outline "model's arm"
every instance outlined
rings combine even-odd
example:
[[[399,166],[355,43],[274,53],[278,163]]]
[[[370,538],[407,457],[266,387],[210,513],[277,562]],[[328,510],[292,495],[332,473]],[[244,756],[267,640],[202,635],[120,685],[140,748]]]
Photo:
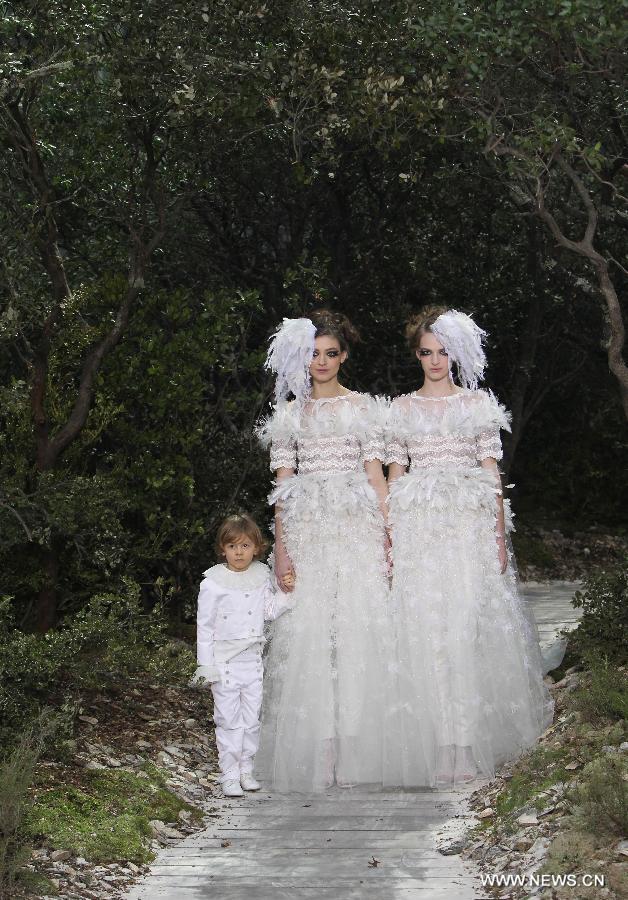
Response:
[[[391,546],[390,533],[388,521],[388,512],[389,510],[387,501],[388,493],[388,487],[382,464],[379,460],[368,460],[364,462],[364,468],[368,479],[376,494],[384,525],[383,539],[384,553],[388,573],[390,574],[391,570]]]
[[[387,501],[388,491],[386,479],[384,475],[381,461],[377,460],[368,460],[364,462],[364,468],[369,482],[377,495],[378,503],[385,525],[388,523],[388,506]]]
[[[385,461],[388,466],[388,484],[389,488],[397,479],[406,473],[409,463],[408,449],[406,439],[400,426],[410,413],[405,404],[396,399],[392,401],[389,424],[386,430],[386,454]]]
[[[505,521],[503,499],[503,486],[496,459],[491,457],[487,457],[479,461],[481,466],[490,471],[493,475],[499,490],[497,494],[497,509],[495,530],[500,568],[502,574],[506,571],[508,560],[505,538]]]
[[[284,575],[295,575],[294,567],[286,549],[283,538],[283,527],[281,517],[281,508],[280,504],[276,503],[274,520],[275,524],[275,545],[274,550],[275,570],[275,574],[278,585],[282,591],[290,593],[294,590],[294,585],[288,586],[284,584],[283,579]],[[276,471],[276,479],[277,483],[291,477],[295,474],[295,468],[281,467]]]

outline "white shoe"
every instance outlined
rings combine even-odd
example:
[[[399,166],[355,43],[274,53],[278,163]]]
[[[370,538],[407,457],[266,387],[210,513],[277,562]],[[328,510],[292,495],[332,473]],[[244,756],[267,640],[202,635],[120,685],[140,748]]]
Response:
[[[258,791],[261,786],[259,782],[253,777],[251,773],[240,773],[240,785],[244,791]]]
[[[229,797],[241,797],[245,795],[240,784],[236,779],[232,779],[226,781],[222,783],[222,787],[224,796]]]

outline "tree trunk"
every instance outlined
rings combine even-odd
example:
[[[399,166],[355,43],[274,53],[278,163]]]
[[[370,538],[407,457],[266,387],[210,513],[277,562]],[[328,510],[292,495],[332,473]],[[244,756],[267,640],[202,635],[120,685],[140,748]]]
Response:
[[[525,323],[520,336],[520,349],[510,399],[510,408],[512,416],[511,433],[505,442],[503,467],[506,478],[509,476],[518,445],[521,439],[525,422],[524,412],[526,399],[535,363],[540,330],[543,316],[542,305],[542,287],[540,283],[538,253],[538,232],[535,220],[528,220],[528,253],[527,268],[531,286],[531,297]]]
[[[600,259],[596,264],[596,270],[601,291],[606,305],[607,317],[610,333],[606,346],[609,368],[618,383],[623,409],[627,420],[628,418],[628,369],[622,355],[625,339],[625,329],[619,300],[614,286],[610,277],[606,260]]]
[[[59,572],[59,554],[60,550],[57,540],[52,536],[49,546],[45,550],[42,568],[44,577],[44,581],[37,598],[35,628],[40,633],[45,633],[55,624],[57,615],[58,576]]]

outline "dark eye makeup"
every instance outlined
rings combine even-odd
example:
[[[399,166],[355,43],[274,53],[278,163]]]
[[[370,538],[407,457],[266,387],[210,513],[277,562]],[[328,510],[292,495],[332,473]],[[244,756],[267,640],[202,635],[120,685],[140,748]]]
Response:
[[[432,351],[425,349],[421,349],[418,354],[422,357],[432,356]],[[440,349],[438,352],[440,356],[446,357],[448,356],[447,352],[443,349]]]

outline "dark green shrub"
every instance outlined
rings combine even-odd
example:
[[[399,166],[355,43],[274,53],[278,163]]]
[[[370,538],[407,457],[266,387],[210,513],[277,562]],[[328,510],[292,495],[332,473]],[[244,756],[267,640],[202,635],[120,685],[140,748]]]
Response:
[[[617,752],[598,757],[586,765],[578,782],[570,792],[569,797],[574,806],[577,824],[585,830],[595,834],[605,833],[623,835],[628,831],[628,761],[623,754]]]
[[[0,740],[9,743],[22,726],[37,714],[38,709],[52,701],[59,705],[87,688],[102,687],[123,677],[138,672],[149,672],[152,678],[179,681],[194,670],[194,659],[190,650],[181,642],[173,643],[166,633],[167,623],[160,605],[148,613],[143,609],[138,585],[128,581],[123,592],[98,595],[82,610],[59,627],[43,635],[26,633],[15,627],[10,600],[0,601]]]
[[[11,896],[10,892],[20,869],[28,859],[28,846],[25,842],[26,821],[33,802],[29,794],[36,766],[48,743],[57,730],[58,718],[49,710],[44,710],[22,733],[20,738],[0,762],[0,896]]]
[[[613,568],[591,575],[585,582],[583,591],[577,591],[572,602],[575,608],[582,608],[582,618],[578,627],[570,636],[571,647],[582,655],[597,651],[619,666],[628,662],[628,558],[623,563]]]
[[[628,720],[628,673],[624,667],[619,667],[608,659],[595,652],[588,652],[584,657],[585,670],[574,696],[575,705],[585,721],[596,723],[606,720]]]

